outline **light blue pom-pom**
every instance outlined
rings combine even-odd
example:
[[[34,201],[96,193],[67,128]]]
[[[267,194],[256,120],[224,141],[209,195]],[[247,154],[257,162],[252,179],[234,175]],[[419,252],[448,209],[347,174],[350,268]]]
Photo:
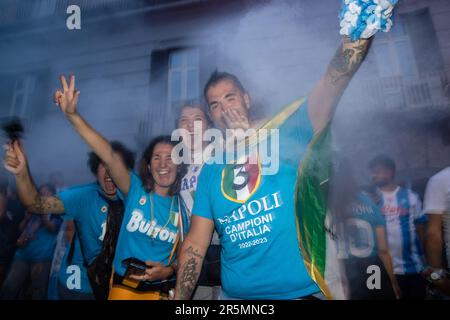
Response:
[[[394,7],[399,0],[343,0],[341,10],[339,14],[340,24],[340,34],[348,36],[354,41],[362,38],[366,39],[371,37],[379,31],[388,32],[393,25],[392,16]]]

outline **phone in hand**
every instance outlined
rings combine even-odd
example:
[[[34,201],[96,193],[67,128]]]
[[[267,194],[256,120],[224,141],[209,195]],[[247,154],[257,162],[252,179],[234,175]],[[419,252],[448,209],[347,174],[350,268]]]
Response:
[[[129,277],[131,275],[135,275],[140,276],[145,274],[145,271],[147,267],[146,263],[136,258],[134,258],[130,257],[130,258],[125,259],[121,262],[127,266],[125,277]]]

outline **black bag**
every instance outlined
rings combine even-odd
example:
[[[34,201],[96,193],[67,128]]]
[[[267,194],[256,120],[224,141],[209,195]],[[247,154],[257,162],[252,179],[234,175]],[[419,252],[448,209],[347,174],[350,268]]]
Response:
[[[124,211],[124,205],[122,200],[111,200],[101,195],[109,205],[106,227],[106,229],[101,252],[87,268],[87,273],[94,295],[97,300],[107,300],[109,294],[110,284],[112,273],[112,266],[118,237],[123,219]]]

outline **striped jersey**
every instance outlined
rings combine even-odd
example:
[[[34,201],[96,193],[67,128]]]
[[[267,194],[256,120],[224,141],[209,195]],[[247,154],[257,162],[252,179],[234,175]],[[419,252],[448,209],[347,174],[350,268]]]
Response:
[[[395,274],[403,275],[408,274],[415,274],[421,272],[424,266],[423,251],[416,232],[416,224],[424,223],[426,218],[421,209],[421,202],[417,194],[410,190],[402,187],[397,187],[393,192],[380,191],[382,198],[380,206],[382,214],[386,221],[386,226],[389,248],[393,263]]]

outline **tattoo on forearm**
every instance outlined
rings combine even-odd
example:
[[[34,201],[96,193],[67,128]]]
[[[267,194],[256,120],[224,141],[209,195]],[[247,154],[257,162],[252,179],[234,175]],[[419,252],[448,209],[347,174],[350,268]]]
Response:
[[[182,273],[180,278],[179,293],[179,298],[185,300],[190,298],[195,288],[200,271],[200,264],[203,259],[203,256],[199,254],[191,246],[186,249],[185,253],[187,257],[187,261],[183,264],[182,269]]]
[[[341,46],[340,46],[332,60],[328,69],[328,78],[332,84],[336,84],[341,80],[345,78],[349,79],[353,76],[361,64],[365,57],[367,53],[369,48],[370,40],[361,40],[354,42],[350,42],[347,38]]]
[[[62,213],[64,210],[62,202],[57,197],[53,196],[51,196],[45,197],[38,194],[35,198],[33,204],[31,205],[27,208],[30,212],[37,213]]]

